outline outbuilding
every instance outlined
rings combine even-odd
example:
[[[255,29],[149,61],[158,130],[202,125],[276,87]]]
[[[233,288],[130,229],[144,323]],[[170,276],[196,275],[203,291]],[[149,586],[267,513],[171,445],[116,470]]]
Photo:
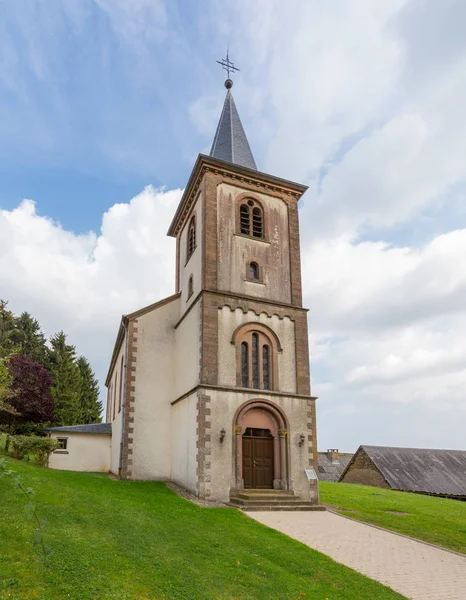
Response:
[[[100,423],[96,424],[90,424],[54,427],[50,427],[46,429],[50,437],[58,440],[59,448],[50,455],[48,464],[49,468],[65,470],[97,472],[109,472],[111,460],[111,423]]]
[[[406,448],[371,446],[362,445],[358,449],[338,481],[346,483],[353,483],[403,491],[407,491],[466,500],[466,451],[416,448]]]

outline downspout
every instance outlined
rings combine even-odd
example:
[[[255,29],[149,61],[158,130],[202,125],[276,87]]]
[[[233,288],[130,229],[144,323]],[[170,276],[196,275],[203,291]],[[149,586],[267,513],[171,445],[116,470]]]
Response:
[[[124,429],[125,415],[126,393],[127,364],[127,357],[128,335],[128,328],[123,316],[122,320],[122,324],[125,330],[124,345],[124,359],[123,363],[124,379],[122,389],[122,398],[121,421],[120,450],[119,456],[118,473],[119,477],[121,473],[123,457],[123,445]]]

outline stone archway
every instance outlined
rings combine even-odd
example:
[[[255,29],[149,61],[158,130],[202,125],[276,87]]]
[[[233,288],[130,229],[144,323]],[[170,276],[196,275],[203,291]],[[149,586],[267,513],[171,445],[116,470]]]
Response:
[[[279,406],[269,401],[261,399],[255,399],[244,403],[237,411],[234,418],[234,438],[233,443],[234,473],[235,489],[244,489],[245,485],[243,466],[243,437],[247,430],[269,430],[273,441],[273,489],[286,490],[291,489],[289,470],[290,463],[289,456],[289,441],[288,437],[289,427],[288,420]]]

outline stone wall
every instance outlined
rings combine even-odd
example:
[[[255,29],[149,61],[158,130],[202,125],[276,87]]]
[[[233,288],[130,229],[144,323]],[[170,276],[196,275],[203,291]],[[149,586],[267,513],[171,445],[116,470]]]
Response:
[[[371,486],[383,488],[388,488],[390,487],[384,479],[372,461],[363,449],[360,449],[355,456],[353,461],[342,480],[343,483],[351,483]]]

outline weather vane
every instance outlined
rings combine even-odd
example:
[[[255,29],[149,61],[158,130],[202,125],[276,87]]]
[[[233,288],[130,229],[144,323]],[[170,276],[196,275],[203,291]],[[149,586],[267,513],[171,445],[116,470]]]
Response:
[[[233,83],[230,78],[230,72],[233,72],[241,70],[240,69],[234,66],[233,62],[229,60],[229,47],[226,54],[226,58],[216,62],[221,65],[223,69],[227,71],[228,80],[225,82],[225,86],[228,89],[232,87]]]

